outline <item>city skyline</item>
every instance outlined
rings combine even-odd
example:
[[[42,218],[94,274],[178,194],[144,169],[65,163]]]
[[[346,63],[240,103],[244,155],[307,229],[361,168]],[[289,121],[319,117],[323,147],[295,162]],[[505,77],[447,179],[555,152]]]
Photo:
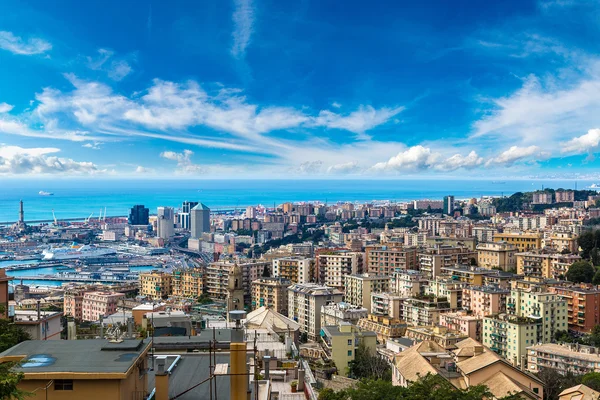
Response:
[[[348,2],[345,7],[308,1],[289,3],[236,0],[181,5],[62,2],[60,7],[50,4],[6,4],[0,19],[0,72],[6,77],[0,84],[0,177],[18,179],[43,175],[119,178],[283,178],[348,178],[435,177],[600,179],[594,155],[600,146],[600,119],[595,112],[600,102],[597,40],[600,6],[590,1],[564,0],[470,4],[430,1],[422,5]]]

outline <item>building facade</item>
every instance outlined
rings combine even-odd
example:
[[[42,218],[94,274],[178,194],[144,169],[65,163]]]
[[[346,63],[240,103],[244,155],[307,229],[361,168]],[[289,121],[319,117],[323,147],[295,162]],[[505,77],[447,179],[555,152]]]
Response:
[[[301,331],[307,333],[309,340],[315,340],[319,337],[321,326],[321,307],[331,302],[341,302],[344,294],[335,288],[309,283],[304,284],[293,284],[288,289],[288,317],[297,322],[300,326]]]

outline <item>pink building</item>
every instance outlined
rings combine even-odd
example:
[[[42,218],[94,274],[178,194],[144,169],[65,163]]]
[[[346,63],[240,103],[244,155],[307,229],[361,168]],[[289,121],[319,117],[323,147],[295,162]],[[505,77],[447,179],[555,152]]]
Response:
[[[440,325],[446,327],[451,330],[457,331],[465,335],[467,335],[471,338],[478,341],[481,339],[482,323],[482,318],[471,315],[467,315],[467,313],[463,311],[459,312],[451,313],[444,313],[440,314]]]
[[[83,298],[85,291],[84,289],[70,289],[65,292],[64,297],[63,310],[65,316],[70,316],[79,321],[83,319],[83,312],[82,308],[83,304]]]
[[[510,290],[505,289],[493,286],[473,286],[463,289],[463,297],[462,301],[463,309],[469,310],[473,316],[481,317],[506,312],[506,301],[510,294]]]
[[[125,299],[125,295],[121,293],[107,292],[89,292],[84,294],[82,304],[82,319],[85,321],[98,321],[101,317],[111,315],[117,312],[118,302]]]

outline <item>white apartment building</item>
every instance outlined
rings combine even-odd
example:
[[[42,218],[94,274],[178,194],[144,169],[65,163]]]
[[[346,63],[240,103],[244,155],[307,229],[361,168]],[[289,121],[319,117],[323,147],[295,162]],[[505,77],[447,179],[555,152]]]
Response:
[[[301,332],[306,332],[310,340],[317,340],[319,336],[321,328],[321,312],[322,306],[332,302],[341,302],[343,299],[343,293],[334,288],[311,283],[299,284],[292,284],[288,289],[288,317],[299,323]]]

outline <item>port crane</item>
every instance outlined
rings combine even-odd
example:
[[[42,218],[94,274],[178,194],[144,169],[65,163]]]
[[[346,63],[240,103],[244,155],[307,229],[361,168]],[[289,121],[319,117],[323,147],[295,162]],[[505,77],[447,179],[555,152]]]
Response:
[[[54,224],[56,226],[58,226],[57,219],[54,212],[54,209],[52,209],[52,212]]]

